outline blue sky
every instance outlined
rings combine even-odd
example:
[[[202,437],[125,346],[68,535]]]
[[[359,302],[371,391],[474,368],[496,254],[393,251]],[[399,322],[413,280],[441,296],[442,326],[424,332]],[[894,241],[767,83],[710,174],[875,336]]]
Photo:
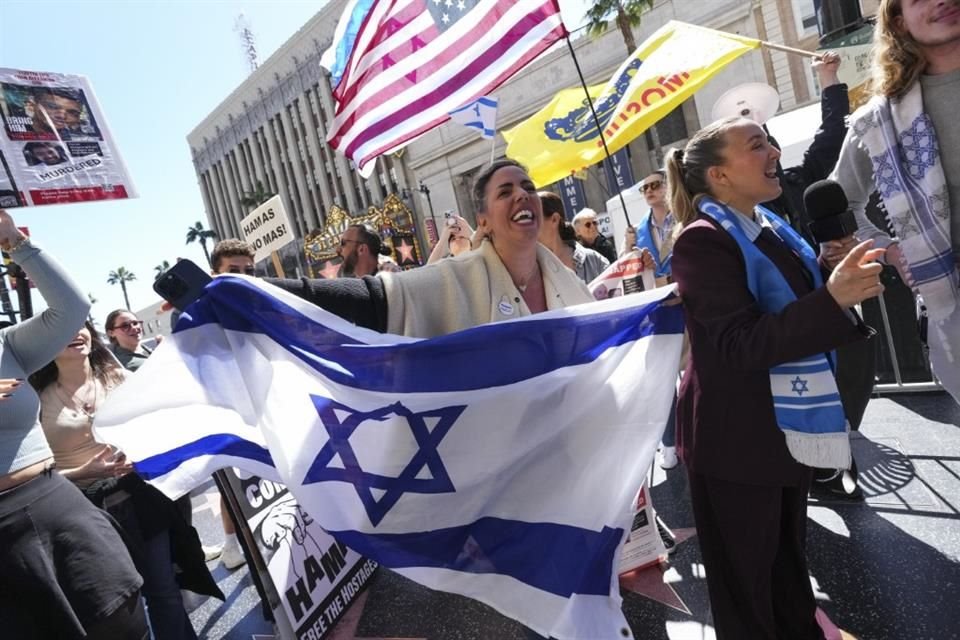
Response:
[[[111,309],[124,306],[120,287],[106,284],[108,273],[123,265],[138,277],[128,288],[134,310],[159,301],[151,289],[156,264],[182,257],[205,263],[199,244],[185,245],[186,229],[199,220],[208,225],[185,136],[249,74],[233,24],[241,10],[252,25],[261,59],[265,60],[327,2],[323,0],[273,0],[260,2],[228,0],[167,0],[160,2],[137,0],[86,1],[4,0],[0,4],[0,67],[87,75],[90,80],[141,197],[131,200],[36,207],[11,211],[19,225],[28,225],[36,241],[60,260],[84,290],[95,296],[94,316],[101,321]],[[566,22],[571,31],[580,25],[587,0],[560,0]]]

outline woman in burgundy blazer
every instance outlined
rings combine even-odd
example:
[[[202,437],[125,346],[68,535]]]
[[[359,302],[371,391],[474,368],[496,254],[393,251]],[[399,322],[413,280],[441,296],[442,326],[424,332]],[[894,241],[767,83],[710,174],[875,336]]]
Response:
[[[727,119],[697,132],[684,149],[671,151],[667,164],[672,211],[683,228],[673,248],[673,275],[684,303],[692,353],[680,388],[677,417],[679,452],[687,467],[696,524],[706,571],[717,640],[822,640],[823,634],[815,620],[815,604],[807,573],[805,555],[806,498],[812,469],[794,460],[774,410],[770,368],[823,353],[871,334],[848,308],[883,291],[878,279],[879,265],[866,264],[877,257],[867,242],[855,249],[820,288],[800,257],[770,226],[769,217],[754,215],[757,204],[777,198],[781,190],[775,173],[779,154],[758,125],[744,119]],[[779,270],[796,299],[775,313],[764,312],[748,285],[747,263],[741,243],[749,240]],[[738,241],[715,218],[702,212],[705,195],[724,205],[743,233]]]

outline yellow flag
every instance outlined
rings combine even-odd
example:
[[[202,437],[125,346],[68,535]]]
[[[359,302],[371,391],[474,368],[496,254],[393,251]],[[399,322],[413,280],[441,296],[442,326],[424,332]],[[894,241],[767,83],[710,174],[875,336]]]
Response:
[[[761,46],[758,40],[675,21],[671,21],[648,38],[622,65],[607,84],[589,87],[610,153],[619,150],[677,107],[723,67],[744,53]],[[535,184],[539,186],[550,184],[601,161],[605,156],[600,136],[582,88],[563,90],[540,112],[503,134],[508,144],[505,155],[526,165]]]

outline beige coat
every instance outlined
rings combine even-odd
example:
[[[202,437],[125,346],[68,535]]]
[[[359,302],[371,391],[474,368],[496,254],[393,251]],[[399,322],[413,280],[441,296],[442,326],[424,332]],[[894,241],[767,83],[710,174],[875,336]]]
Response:
[[[527,316],[531,313],[522,296],[490,242],[485,240],[479,249],[410,271],[381,274],[387,299],[389,333],[422,338],[427,338],[450,333],[483,324]],[[548,310],[594,301],[585,284],[548,249],[538,243],[537,258],[543,276]]]

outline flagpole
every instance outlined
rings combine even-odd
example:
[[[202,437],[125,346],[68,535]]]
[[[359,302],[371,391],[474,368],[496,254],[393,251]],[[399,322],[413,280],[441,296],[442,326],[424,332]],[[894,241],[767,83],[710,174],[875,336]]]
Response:
[[[496,132],[491,139],[490,165],[492,165],[494,161],[495,157],[496,136]]]
[[[565,36],[566,42],[577,71],[581,84],[583,88],[596,126],[598,130],[607,161],[611,160],[611,157],[599,118],[595,110],[593,102],[587,85],[570,39],[569,34]],[[618,188],[617,192],[624,214],[628,226],[632,226],[626,204],[621,191]]]

